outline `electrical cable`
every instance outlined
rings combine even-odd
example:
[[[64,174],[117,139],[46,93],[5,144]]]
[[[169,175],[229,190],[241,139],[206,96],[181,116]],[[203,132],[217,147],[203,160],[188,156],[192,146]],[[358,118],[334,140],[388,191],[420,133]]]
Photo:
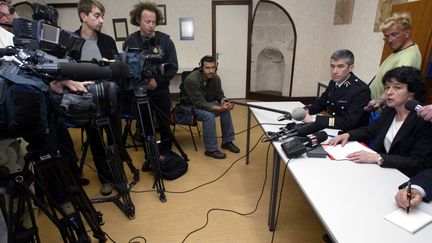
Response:
[[[244,158],[249,154],[256,148],[259,143],[261,139],[265,134],[266,133],[263,133],[260,138],[248,152],[244,155],[237,159],[233,162],[231,164],[223,173],[216,178],[212,180],[199,185],[187,190],[183,191],[169,191],[167,190],[164,192],[169,193],[174,193],[179,194],[191,192],[197,189],[215,182],[222,178],[237,162]],[[140,193],[149,192],[150,190],[140,191],[135,191],[131,190],[131,192],[136,193]],[[151,190],[151,191],[155,191],[153,190]]]
[[[206,221],[203,226],[188,233],[185,237],[182,242],[183,243],[186,241],[189,236],[203,229],[208,225],[209,221],[209,216],[212,211],[217,211],[228,212],[240,215],[241,216],[247,216],[252,214],[256,212],[263,195],[267,179],[269,156],[270,147],[273,145],[269,144],[267,150],[266,160],[265,173],[264,180],[261,192],[256,204],[255,208],[251,211],[247,213],[242,213],[234,210],[228,209],[217,208],[213,208],[207,211],[206,216]],[[265,133],[261,136],[261,137],[265,135]],[[260,140],[258,140],[257,144],[258,144]],[[254,147],[255,148],[256,144]]]

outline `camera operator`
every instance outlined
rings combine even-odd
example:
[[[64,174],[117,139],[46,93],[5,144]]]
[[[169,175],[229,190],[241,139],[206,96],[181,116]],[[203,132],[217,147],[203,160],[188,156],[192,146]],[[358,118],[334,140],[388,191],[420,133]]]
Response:
[[[55,150],[53,148],[59,148],[60,150],[73,153],[73,146],[67,147],[63,141],[72,141],[66,128],[61,123],[57,123],[50,128],[50,135],[32,136],[26,136],[25,139],[29,144],[26,149],[30,151],[32,150],[43,151]],[[50,87],[52,92],[62,93],[64,88],[66,88],[77,91],[86,92],[85,85],[92,83],[90,82],[85,82],[81,83],[73,81],[60,81],[58,82],[51,82]],[[10,4],[10,0],[0,0],[0,23],[5,24],[11,24],[12,20],[8,4]],[[0,48],[4,48],[8,46],[14,46],[13,39],[14,35],[6,29],[11,27],[1,26],[5,28],[0,28]],[[1,233],[0,242],[7,242],[7,229],[2,215],[0,215],[0,231]],[[63,207],[69,207],[70,205],[66,203],[68,199],[61,199],[57,198]],[[78,171],[76,164],[76,160],[74,160],[69,158],[68,162],[72,171],[74,164]],[[15,57],[7,56],[3,56],[0,61],[10,61]],[[62,139],[58,144],[51,141],[57,137],[61,137]],[[25,218],[24,222],[29,226],[29,218]],[[64,188],[58,188],[54,190],[60,191],[65,189]],[[66,149],[61,149],[66,147]],[[1,209],[0,214],[2,214]],[[60,144],[60,146],[56,145]]]
[[[123,50],[127,51],[134,48],[144,50],[150,39],[151,39],[160,45],[163,54],[161,63],[167,63],[169,64],[163,76],[157,74],[155,78],[148,79],[148,83],[146,86],[150,103],[155,110],[156,119],[159,127],[161,141],[160,146],[170,150],[172,146],[172,135],[170,129],[170,119],[171,99],[169,89],[170,80],[177,74],[178,66],[176,50],[174,44],[169,35],[159,31],[155,31],[155,29],[162,19],[162,14],[155,3],[146,1],[148,2],[138,2],[130,12],[130,22],[132,25],[139,26],[140,30],[133,33],[126,39],[123,45]],[[141,131],[137,130],[137,137],[141,138],[142,136]]]
[[[71,57],[76,60],[89,61],[94,59],[101,60],[104,58],[109,59],[113,59],[114,55],[118,53],[114,38],[100,32],[103,26],[105,9],[103,5],[98,0],[80,0],[78,4],[78,13],[82,26],[74,32],[86,40],[80,52],[71,52]],[[90,145],[93,157],[94,163],[98,172],[99,179],[102,185],[100,189],[101,194],[106,196],[111,194],[113,188],[111,184],[112,178],[108,168],[102,142],[98,134],[98,130],[92,124],[88,124],[86,128],[87,134],[93,134],[89,137],[90,141]],[[117,144],[121,146],[121,114],[120,107],[116,107],[112,114],[108,114],[115,136],[113,137],[118,138]],[[132,161],[125,149],[119,149],[120,155],[123,161]]]

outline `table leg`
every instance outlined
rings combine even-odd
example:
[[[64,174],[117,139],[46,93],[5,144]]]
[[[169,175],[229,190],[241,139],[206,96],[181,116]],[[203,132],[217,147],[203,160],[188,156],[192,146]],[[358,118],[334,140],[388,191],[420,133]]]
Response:
[[[272,181],[270,199],[269,214],[268,223],[269,229],[270,231],[274,231],[276,226],[275,217],[276,219],[276,208],[278,193],[278,187],[280,168],[280,157],[277,152],[274,148],[273,165]]]
[[[247,133],[246,150],[246,164],[249,164],[249,157],[250,141],[250,136],[251,120],[251,111],[249,107],[248,109],[247,126]]]

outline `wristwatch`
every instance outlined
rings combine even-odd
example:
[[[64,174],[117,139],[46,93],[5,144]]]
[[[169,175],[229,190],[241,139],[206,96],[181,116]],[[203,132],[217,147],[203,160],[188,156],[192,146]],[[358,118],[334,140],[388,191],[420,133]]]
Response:
[[[380,156],[377,162],[377,163],[380,167],[382,165],[384,161],[382,157]]]

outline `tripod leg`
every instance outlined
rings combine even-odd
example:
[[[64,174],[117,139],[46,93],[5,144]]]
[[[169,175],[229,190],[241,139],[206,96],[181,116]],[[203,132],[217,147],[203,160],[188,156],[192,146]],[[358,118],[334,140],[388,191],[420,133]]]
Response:
[[[155,135],[155,128],[154,130],[152,115],[148,99],[145,94],[137,94],[140,92],[135,92],[135,98],[137,107],[138,115],[138,119],[139,125],[143,133],[144,137],[144,146],[146,154],[151,163],[154,175],[154,181],[153,188],[157,187],[157,191],[160,195],[160,201],[164,203],[167,201],[165,194],[165,189],[162,176],[161,175],[161,170],[159,160],[159,152],[154,135]],[[148,122],[145,127],[144,121]]]
[[[103,202],[112,201],[123,211],[125,215],[131,219],[135,218],[135,208],[133,203],[129,194],[131,186],[128,185],[128,181],[124,171],[124,167],[119,154],[119,148],[123,148],[122,145],[117,143],[114,137],[114,133],[108,118],[99,118],[94,121],[97,128],[102,145],[103,146],[109,172],[112,177],[112,182],[118,193],[116,196],[108,198],[100,199],[95,199],[91,201],[96,202]],[[138,173],[138,175],[134,174],[134,179],[139,179],[139,171],[135,168],[131,162],[130,163],[131,172]],[[106,143],[103,137],[104,131],[106,134],[108,143]]]
[[[39,160],[34,162],[33,161],[36,173],[42,184],[45,188],[49,188],[55,193],[52,197],[49,192],[45,195],[48,203],[52,209],[52,213],[58,212],[63,216],[61,221],[65,226],[68,238],[72,238],[72,242],[86,242],[90,240],[87,234],[85,227],[81,218],[80,213],[84,216],[88,224],[92,230],[95,237],[102,241],[106,241],[105,234],[100,227],[100,222],[98,222],[98,213],[94,208],[84,191],[77,183],[71,173],[65,165],[59,154],[55,155],[49,155],[41,156]],[[57,184],[58,188],[48,187],[53,184]],[[51,182],[47,182],[46,178],[49,178]]]

